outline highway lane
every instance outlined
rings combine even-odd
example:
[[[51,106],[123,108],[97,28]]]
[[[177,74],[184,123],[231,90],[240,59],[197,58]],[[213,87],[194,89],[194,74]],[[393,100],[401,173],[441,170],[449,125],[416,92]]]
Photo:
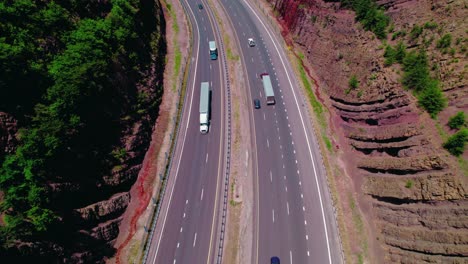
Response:
[[[216,223],[218,197],[224,158],[223,144],[224,128],[224,88],[219,60],[210,61],[208,41],[215,40],[212,28],[212,23],[204,9],[198,10],[198,2],[186,1],[182,3],[189,9],[189,18],[193,26],[194,44],[192,66],[187,87],[187,94],[177,146],[161,211],[156,227],[156,231],[151,242],[147,263],[207,263],[216,244],[214,230]],[[211,122],[209,134],[204,135],[199,132],[199,109],[200,83],[206,81],[210,82],[211,96]]]
[[[253,111],[258,165],[256,190],[257,196],[257,218],[254,254],[252,263],[268,263],[270,256],[279,256],[283,263],[341,263],[341,254],[331,202],[326,185],[326,177],[320,161],[318,148],[309,121],[304,118],[305,111],[297,92],[292,89],[299,91],[293,78],[292,71],[284,55],[267,32],[264,26],[244,1],[236,0],[221,1],[229,15],[238,37],[242,57],[248,77],[251,97],[262,99],[262,109]],[[266,106],[263,93],[263,87],[258,75],[263,72],[268,72],[271,76],[277,102],[275,106]],[[257,40],[257,46],[253,48],[247,47],[247,40],[250,36]]]

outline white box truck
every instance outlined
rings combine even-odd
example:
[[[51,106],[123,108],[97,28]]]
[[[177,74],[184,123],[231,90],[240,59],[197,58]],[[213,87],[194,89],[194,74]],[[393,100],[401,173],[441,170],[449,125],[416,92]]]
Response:
[[[263,83],[266,100],[266,101],[268,105],[273,104],[275,104],[275,98],[272,85],[271,83],[270,76],[267,74],[269,73],[264,73],[260,75]]]
[[[210,111],[210,96],[209,83],[207,82],[202,82],[201,84],[200,97],[200,131],[203,135],[204,134],[208,133],[210,116],[209,117]]]

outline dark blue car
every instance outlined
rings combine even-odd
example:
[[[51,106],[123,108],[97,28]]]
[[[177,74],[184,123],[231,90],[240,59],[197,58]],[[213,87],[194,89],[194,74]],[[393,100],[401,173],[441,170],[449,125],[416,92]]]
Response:
[[[271,264],[280,264],[280,259],[279,258],[275,256],[276,257],[271,257]]]

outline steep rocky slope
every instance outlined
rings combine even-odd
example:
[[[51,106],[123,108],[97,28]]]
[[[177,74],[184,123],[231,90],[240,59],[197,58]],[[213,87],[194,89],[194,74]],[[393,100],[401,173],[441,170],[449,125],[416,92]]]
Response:
[[[78,117],[78,125],[60,135],[64,145],[48,153],[34,153],[38,160],[45,156],[45,165],[41,164],[45,170],[35,182],[41,182],[44,177],[46,182],[41,185],[47,198],[47,208],[53,210],[54,218],[46,230],[26,231],[20,235],[12,233],[10,228],[32,229],[29,224],[36,219],[21,215],[21,208],[1,208],[0,216],[1,238],[0,254],[3,263],[24,262],[55,263],[102,263],[115,252],[113,245],[118,234],[121,218],[131,199],[129,191],[138,175],[145,153],[148,148],[162,95],[162,79],[164,67],[165,44],[164,33],[165,25],[160,3],[152,0],[130,1],[93,1],[84,2],[74,1],[23,1],[24,6],[17,15],[35,19],[42,19],[41,15],[50,15],[52,20],[60,15],[54,12],[58,10],[73,24],[43,25],[48,30],[39,37],[35,36],[39,30],[30,30],[32,44],[41,54],[40,63],[47,64],[63,54],[82,47],[64,43],[75,37],[77,42],[87,38],[91,39],[92,31],[87,34],[69,33],[87,25],[89,31],[94,22],[109,25],[111,33],[103,36],[116,42],[106,52],[105,66],[97,69],[105,68],[105,73],[89,71],[90,78],[85,85],[97,89],[91,90],[81,87],[76,107],[71,109]],[[47,86],[59,81],[51,77],[54,65],[40,69],[40,75],[19,79],[5,79],[4,75],[18,76],[4,71],[10,65],[8,61],[25,68],[24,72],[34,72],[29,67],[30,60],[38,59],[22,56],[6,58],[2,55],[0,63],[2,74],[1,88],[9,97],[0,101],[0,161],[4,162],[9,157],[14,157],[25,140],[21,136],[34,129],[38,122],[39,110],[47,107],[53,94]],[[0,201],[6,197],[5,192],[12,177],[5,177],[6,173],[2,177],[2,189]],[[27,175],[16,175],[15,183],[38,175],[38,168]],[[15,44],[9,39],[17,36],[8,36],[0,42],[2,51]],[[22,28],[21,22],[4,15],[1,23],[6,21],[15,27]],[[73,58],[83,59],[82,67],[75,71],[86,69],[94,58],[79,58],[79,54]],[[4,12],[15,1],[4,1],[0,9]],[[10,218],[22,216],[20,224],[12,223]],[[22,93],[20,90],[41,90],[36,94]],[[36,16],[32,13],[42,9],[48,11]],[[93,49],[98,50],[105,44],[99,43]],[[71,96],[63,92],[56,96]],[[31,5],[34,11],[29,11],[27,5]],[[8,165],[4,165],[2,172],[6,171]],[[113,9],[118,4],[121,8]],[[125,23],[130,16],[130,22]]]
[[[339,2],[280,0],[270,0],[285,31],[302,50],[318,80],[319,89],[328,96],[327,102],[331,110],[330,120],[337,129],[338,141],[341,151],[358,193],[362,193],[361,202],[374,237],[368,243],[380,245],[371,248],[374,261],[390,263],[465,263],[468,256],[468,193],[466,178],[455,159],[444,150],[436,126],[450,133],[444,125],[448,116],[458,111],[468,111],[468,95],[466,57],[468,9],[464,1],[440,1],[392,0],[378,1],[392,21],[387,42],[394,46],[399,40],[406,44],[408,51],[418,49],[425,45],[432,66],[432,75],[439,79],[445,95],[448,99],[448,106],[440,115],[440,125],[419,108],[413,95],[401,86],[401,67],[397,65],[388,66],[384,65],[384,45],[372,32],[365,31],[360,23],[356,22],[354,12],[343,8]],[[443,52],[436,48],[436,41],[448,33],[452,35],[454,52]],[[428,22],[436,26],[426,28],[416,37],[410,33],[416,24],[421,27]],[[354,74],[360,85],[355,89],[350,88],[349,81]]]

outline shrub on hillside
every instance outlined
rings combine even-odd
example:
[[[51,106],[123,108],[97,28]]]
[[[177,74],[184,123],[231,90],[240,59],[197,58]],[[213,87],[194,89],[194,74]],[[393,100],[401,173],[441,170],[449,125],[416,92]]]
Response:
[[[468,129],[464,128],[453,135],[443,144],[444,148],[448,150],[452,155],[457,156],[461,155],[464,151],[465,145],[468,140]]]
[[[359,81],[357,79],[356,75],[352,75],[349,81],[349,88],[352,89],[356,89],[358,87],[359,83]]]
[[[465,125],[465,114],[462,110],[455,115],[451,117],[450,118],[448,122],[448,126],[452,129],[458,129]]]
[[[452,38],[450,34],[445,34],[437,43],[436,47],[439,49],[444,49],[448,48],[451,44],[451,42]]]
[[[419,105],[425,109],[431,116],[433,118],[435,118],[439,112],[443,110],[446,105],[446,100],[443,96],[441,89],[439,87],[438,81],[434,80],[430,80],[427,85],[429,85],[425,89],[418,94]]]
[[[356,20],[360,22],[364,27],[364,29],[372,31],[378,38],[383,39],[387,36],[386,29],[390,22],[390,18],[384,14],[384,10],[379,7],[373,0],[358,0],[354,1],[348,0],[341,0],[343,6],[352,8],[356,13]]]

